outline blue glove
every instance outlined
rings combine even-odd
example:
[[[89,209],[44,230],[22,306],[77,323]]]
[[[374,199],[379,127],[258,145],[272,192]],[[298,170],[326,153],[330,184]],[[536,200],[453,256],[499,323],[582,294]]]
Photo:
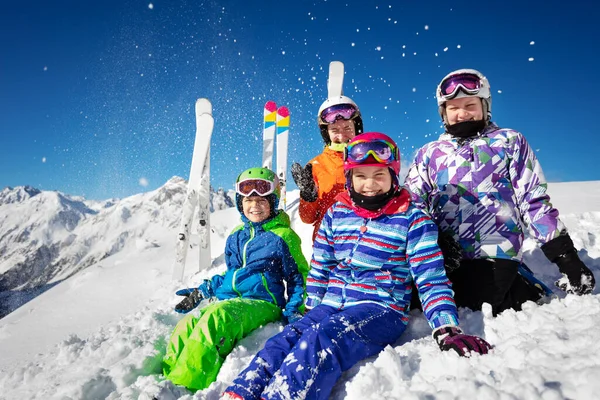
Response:
[[[185,314],[197,307],[204,298],[197,288],[187,288],[185,289],[181,289],[176,292],[176,295],[185,296],[183,300],[175,306],[175,311],[179,313]]]
[[[287,311],[287,310],[283,312],[283,320],[288,324],[292,324],[294,323],[303,317],[303,315],[296,311]]]

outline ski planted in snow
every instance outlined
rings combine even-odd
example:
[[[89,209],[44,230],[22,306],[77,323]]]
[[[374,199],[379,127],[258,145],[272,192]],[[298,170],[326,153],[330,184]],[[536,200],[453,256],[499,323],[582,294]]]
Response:
[[[176,260],[173,271],[173,279],[183,281],[188,249],[192,246],[190,240],[192,233],[191,229],[194,215],[197,207],[199,208],[199,222],[200,244],[199,248],[200,254],[200,266],[209,267],[211,262],[210,247],[210,215],[209,210],[210,174],[210,141],[214,125],[212,114],[212,105],[208,99],[201,98],[196,101],[195,107],[196,125],[196,133],[186,199],[184,201],[177,245]]]
[[[281,196],[279,204],[279,208],[286,210],[286,190],[288,147],[288,142],[290,119],[290,114],[288,108],[284,106],[282,106],[277,109],[277,117],[276,121],[277,127],[276,143],[277,153],[277,175],[280,182],[281,192]]]
[[[275,101],[268,101],[264,106],[263,145],[263,157],[262,166],[272,170],[275,135],[276,128],[277,108]]]
[[[211,229],[210,216],[210,146],[209,146],[204,165],[198,196],[198,213],[197,217],[198,221],[197,230],[199,241],[199,263],[198,272],[203,268],[210,268],[212,261],[211,257],[210,236]]]

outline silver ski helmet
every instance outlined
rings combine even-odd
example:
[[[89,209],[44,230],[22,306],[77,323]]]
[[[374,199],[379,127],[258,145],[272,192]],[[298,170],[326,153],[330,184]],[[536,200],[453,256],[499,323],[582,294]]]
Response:
[[[354,124],[356,135],[363,133],[363,122],[359,107],[352,99],[343,95],[327,98],[319,108],[317,120],[323,139],[326,145],[332,144],[328,132],[328,123],[321,118],[323,111],[335,106],[348,105],[355,108],[356,112],[350,119],[354,122]]]
[[[255,167],[246,170],[239,174],[235,182],[236,197],[236,206],[239,212],[243,215],[243,209],[242,205],[243,197],[247,197],[253,195],[264,197],[268,200],[271,208],[271,215],[275,214],[278,207],[281,194],[280,182],[275,172],[267,168],[261,167]]]
[[[482,101],[484,121],[488,124],[491,119],[491,108],[492,104],[490,84],[486,77],[478,71],[474,69],[460,69],[450,73],[443,78],[438,85],[436,91],[436,96],[438,107],[438,111],[445,125],[447,124],[447,119],[445,110],[447,100],[466,97],[479,97]]]

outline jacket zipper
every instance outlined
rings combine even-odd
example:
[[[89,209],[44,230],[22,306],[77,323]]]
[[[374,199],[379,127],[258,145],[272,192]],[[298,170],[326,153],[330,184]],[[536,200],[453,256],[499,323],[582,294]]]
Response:
[[[363,225],[360,227],[362,228],[364,227],[366,229],[359,229],[360,233],[350,255],[351,260],[354,254],[354,253],[358,246],[360,241],[364,235],[364,234],[367,230],[367,225],[370,220],[370,218],[363,218]],[[346,296],[346,288],[347,284],[345,283],[342,289],[342,296],[340,308],[341,309],[343,308]],[[354,269],[350,268],[350,273],[353,281],[355,281]]]
[[[242,256],[243,263],[241,267],[235,271],[234,272],[232,280],[232,286],[233,290],[237,293],[239,297],[242,297],[242,294],[237,290],[235,282],[238,271],[246,267],[247,257],[246,253],[247,251],[247,247],[250,242],[254,237],[254,228],[252,224],[250,224],[250,237],[248,241],[244,244]]]
[[[261,273],[262,281],[265,288],[268,293],[271,297],[273,301],[274,304],[277,305],[277,301],[273,293],[269,290],[266,277],[265,277],[264,273]]]

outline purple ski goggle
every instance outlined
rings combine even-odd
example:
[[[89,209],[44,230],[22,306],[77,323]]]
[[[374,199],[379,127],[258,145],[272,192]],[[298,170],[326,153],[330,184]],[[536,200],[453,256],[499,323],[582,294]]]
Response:
[[[329,124],[333,123],[339,119],[348,120],[355,118],[358,114],[358,109],[354,105],[350,104],[338,104],[327,108],[322,111],[319,117],[322,124]]]
[[[344,160],[351,163],[361,163],[366,160],[371,155],[377,162],[385,164],[399,159],[398,154],[398,149],[393,144],[383,140],[376,140],[374,141],[356,141],[348,145],[345,150]]]
[[[445,100],[449,100],[453,98],[458,94],[458,89],[463,90],[466,94],[473,95],[477,94],[481,88],[481,79],[477,75],[470,73],[463,73],[451,76],[441,83],[440,88],[441,95]]]

